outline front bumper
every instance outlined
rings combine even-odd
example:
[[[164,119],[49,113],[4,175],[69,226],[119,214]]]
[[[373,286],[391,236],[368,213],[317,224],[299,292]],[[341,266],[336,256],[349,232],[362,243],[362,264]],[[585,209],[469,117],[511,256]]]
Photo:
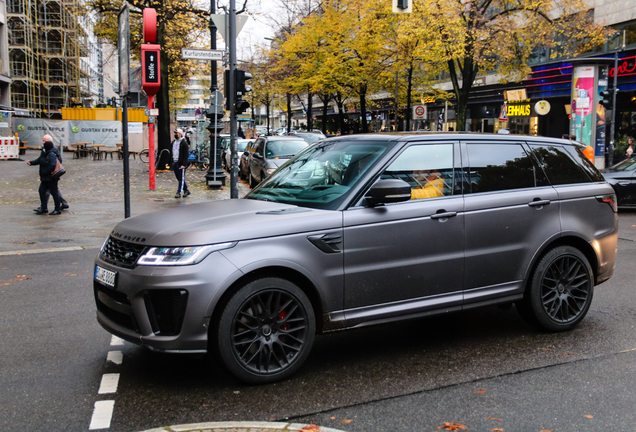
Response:
[[[104,329],[123,339],[149,348],[156,351],[201,353],[207,351],[208,331],[209,323],[214,307],[224,291],[240,274],[239,270],[219,252],[214,252],[198,264],[183,266],[138,266],[129,269],[116,266],[96,257],[95,264],[108,270],[117,272],[114,289],[93,279],[93,287],[97,309],[97,320]]]

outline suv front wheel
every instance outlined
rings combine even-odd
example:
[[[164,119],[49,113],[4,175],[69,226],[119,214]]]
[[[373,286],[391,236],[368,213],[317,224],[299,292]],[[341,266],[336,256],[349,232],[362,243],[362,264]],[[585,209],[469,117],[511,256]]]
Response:
[[[229,301],[221,313],[215,335],[217,353],[223,363],[232,374],[243,381],[252,384],[263,384],[282,380],[292,375],[302,364],[308,356],[314,341],[316,328],[314,312],[311,303],[303,291],[294,284],[284,279],[269,277],[250,282],[238,290]]]
[[[586,315],[592,302],[593,292],[593,272],[588,260],[582,252],[572,246],[559,246],[547,252],[540,260],[533,273],[528,290],[519,308],[522,317],[531,324],[536,325],[546,330],[555,332],[569,330],[578,324]]]

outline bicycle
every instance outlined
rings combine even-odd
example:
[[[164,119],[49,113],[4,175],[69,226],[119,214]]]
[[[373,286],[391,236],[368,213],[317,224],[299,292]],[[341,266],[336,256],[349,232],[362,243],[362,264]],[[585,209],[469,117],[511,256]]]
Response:
[[[144,163],[149,163],[149,150],[148,148],[144,148],[139,154],[140,160]],[[167,152],[169,157],[170,157],[170,150],[166,149],[162,150],[158,157],[157,153],[157,149],[156,148],[154,152],[155,154],[155,169],[158,169],[158,165],[160,157],[164,152]]]
[[[207,152],[207,147],[205,141],[194,149],[189,152],[188,159],[191,167],[197,168],[203,171],[207,171],[209,169],[209,165],[210,161]]]

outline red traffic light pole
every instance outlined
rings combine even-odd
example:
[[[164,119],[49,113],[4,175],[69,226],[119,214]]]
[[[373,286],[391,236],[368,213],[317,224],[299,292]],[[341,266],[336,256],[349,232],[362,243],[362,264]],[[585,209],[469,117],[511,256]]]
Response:
[[[161,85],[160,72],[160,45],[155,44],[157,31],[156,10],[153,8],[145,8],[143,11],[143,38],[145,43],[141,45],[142,72],[142,86],[144,91],[148,96],[148,110],[154,110],[154,97],[159,90]],[[154,133],[155,125],[154,120],[148,122],[149,140],[149,190],[155,191],[155,146]],[[149,115],[149,120],[153,119],[153,115]]]

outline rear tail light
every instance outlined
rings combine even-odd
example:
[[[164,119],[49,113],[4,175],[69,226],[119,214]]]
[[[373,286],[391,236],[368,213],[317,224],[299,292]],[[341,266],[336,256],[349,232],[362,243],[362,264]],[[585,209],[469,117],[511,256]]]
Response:
[[[596,196],[597,201],[603,203],[607,203],[611,207],[614,212],[617,212],[617,199],[615,194],[607,194],[609,195]]]

